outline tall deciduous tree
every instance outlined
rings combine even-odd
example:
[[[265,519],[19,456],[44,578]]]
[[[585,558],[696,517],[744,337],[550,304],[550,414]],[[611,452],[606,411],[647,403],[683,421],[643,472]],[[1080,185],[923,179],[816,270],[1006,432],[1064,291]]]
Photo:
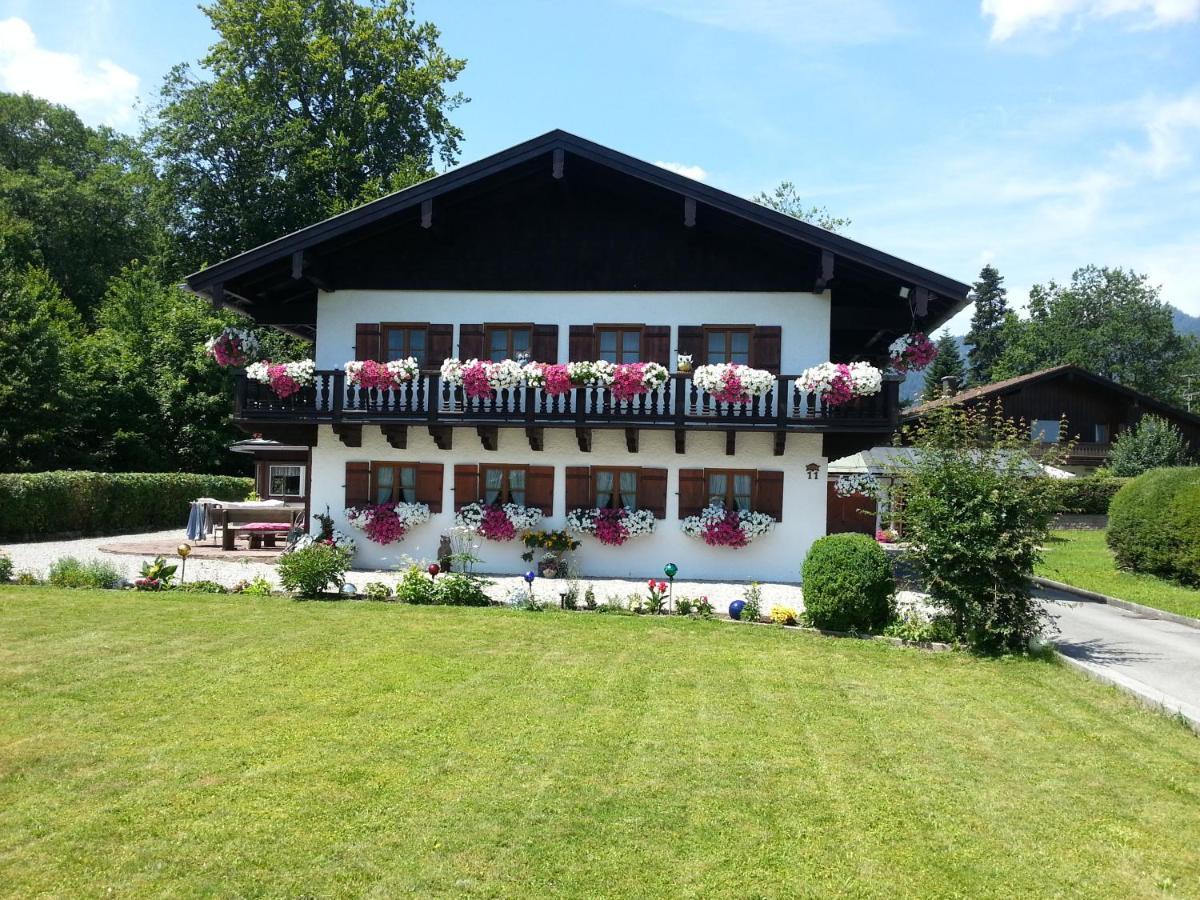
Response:
[[[770,193],[762,192],[750,198],[755,202],[780,212],[830,231],[838,232],[851,225],[851,219],[834,216],[827,208],[806,204],[795,185],[790,181],[781,181]]]
[[[965,367],[957,340],[945,329],[938,337],[936,343],[938,352],[936,358],[925,370],[922,397],[926,401],[935,399],[941,396],[943,391],[942,379],[946,377],[954,377],[962,383],[965,377]]]
[[[189,65],[176,66],[165,79],[148,136],[163,177],[180,262],[187,267],[218,260],[429,176],[437,163],[455,160],[462,132],[448,118],[464,97],[448,90],[466,63],[447,54],[439,44],[439,31],[430,23],[417,23],[406,0],[216,0],[203,7],[219,37],[195,70]]]
[[[1004,278],[994,266],[987,264],[981,270],[978,279],[973,286],[975,308],[966,342],[969,346],[968,355],[968,370],[970,381],[974,384],[986,384],[994,380],[993,371],[1004,350],[1005,330],[1005,321],[1009,313],[1007,302],[1007,292],[1003,284]]]

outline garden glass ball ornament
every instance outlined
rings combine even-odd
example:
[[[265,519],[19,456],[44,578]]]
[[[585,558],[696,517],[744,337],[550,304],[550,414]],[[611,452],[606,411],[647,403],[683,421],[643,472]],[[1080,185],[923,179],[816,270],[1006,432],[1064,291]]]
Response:
[[[673,613],[673,580],[678,571],[677,565],[673,562],[669,562],[665,565],[663,570],[669,581],[668,604],[668,613]]]
[[[730,618],[736,620],[740,620],[745,606],[745,602],[739,599],[730,603],[728,610]]]
[[[530,570],[525,573],[524,578],[528,585],[529,596],[531,603],[533,599],[533,583],[537,576],[534,571]]]
[[[186,577],[186,561],[191,552],[192,548],[186,541],[177,547],[177,554],[181,557],[180,578],[180,582],[183,583]]]
[[[433,563],[427,567],[427,571],[431,578],[431,579],[435,579],[440,572],[440,568],[437,563]]]

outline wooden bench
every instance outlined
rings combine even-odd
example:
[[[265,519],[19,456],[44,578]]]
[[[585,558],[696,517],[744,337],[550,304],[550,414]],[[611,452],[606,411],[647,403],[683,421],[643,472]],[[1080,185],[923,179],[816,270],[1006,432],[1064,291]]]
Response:
[[[289,523],[269,522],[251,522],[227,525],[222,531],[222,549],[227,550],[235,550],[237,537],[241,535],[248,537],[249,549],[255,550],[263,547],[272,548],[276,546],[276,539],[280,534],[285,536],[293,529]]]

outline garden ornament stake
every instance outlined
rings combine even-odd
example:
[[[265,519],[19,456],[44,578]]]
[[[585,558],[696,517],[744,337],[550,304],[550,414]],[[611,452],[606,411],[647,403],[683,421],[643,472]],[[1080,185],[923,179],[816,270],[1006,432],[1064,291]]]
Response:
[[[533,600],[533,583],[536,577],[536,573],[531,570],[525,573],[524,578],[528,585],[530,603],[532,604]]]
[[[186,561],[192,549],[189,544],[183,543],[177,547],[177,552],[181,559],[180,583],[185,582],[186,572]]]
[[[673,580],[678,571],[677,564],[670,562],[665,565],[663,570],[669,581],[668,606],[668,612],[673,613]]]
[[[436,563],[432,563],[427,567],[427,571],[431,578],[431,580],[435,580],[440,571],[440,566]]]

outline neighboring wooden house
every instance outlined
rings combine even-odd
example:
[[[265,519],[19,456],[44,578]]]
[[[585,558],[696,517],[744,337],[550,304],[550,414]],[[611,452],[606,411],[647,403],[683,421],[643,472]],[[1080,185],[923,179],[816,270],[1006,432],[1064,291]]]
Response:
[[[1176,425],[1190,442],[1194,451],[1200,448],[1200,417],[1159,401],[1074,365],[1062,365],[1006,380],[958,391],[951,389],[942,397],[910,408],[904,415],[905,421],[913,421],[934,409],[952,404],[970,406],[1001,401],[1006,416],[1028,423],[1031,437],[1047,444],[1073,439],[1077,442],[1065,464],[1068,469],[1078,472],[1092,471],[1103,465],[1118,434],[1136,425],[1144,414],[1155,414]],[[1059,425],[1064,418],[1068,425],[1064,432]]]
[[[583,574],[650,577],[672,560],[686,577],[795,580],[808,546],[826,532],[826,461],[887,440],[899,421],[898,380],[887,379],[878,395],[833,408],[795,384],[800,371],[828,360],[886,363],[888,343],[911,330],[933,331],[966,305],[968,286],[812,225],[561,131],[554,131],[211,266],[187,278],[190,289],[261,323],[315,340],[315,384],[284,400],[243,375],[237,381],[235,421],[248,432],[306,450],[311,512],[329,510],[343,530],[347,506],[392,499],[425,501],[434,515],[397,544],[380,546],[358,536],[360,567],[433,557],[463,504],[509,500],[543,509],[543,528],[561,528],[573,507],[623,504],[654,512],[655,532],[616,548],[588,539],[577,556]],[[606,388],[580,387],[556,398],[529,386],[470,401],[438,372],[445,357],[501,360],[524,353],[546,363],[588,360],[659,362],[672,371],[663,387],[632,401],[616,401]],[[739,550],[715,549],[681,531],[680,520],[695,514],[713,497],[775,516],[775,530]],[[675,366],[679,354],[692,354],[696,365],[734,361],[769,371],[775,380],[770,392],[748,404],[717,403]],[[411,357],[422,365],[415,382],[381,395],[346,385],[346,362]],[[481,541],[483,571],[524,572],[520,542]]]

